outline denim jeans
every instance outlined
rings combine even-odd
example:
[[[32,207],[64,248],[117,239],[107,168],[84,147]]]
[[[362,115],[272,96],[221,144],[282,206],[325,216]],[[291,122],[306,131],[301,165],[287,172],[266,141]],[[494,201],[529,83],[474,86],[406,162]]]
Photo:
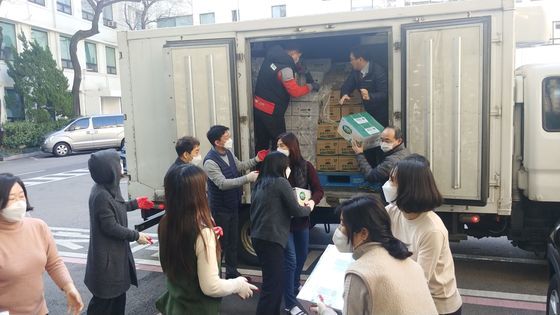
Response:
[[[296,292],[300,285],[300,276],[305,262],[307,258],[309,246],[309,228],[304,228],[304,229],[296,231],[290,233],[288,242],[285,251],[285,277],[284,296],[285,308],[290,309],[297,305]]]

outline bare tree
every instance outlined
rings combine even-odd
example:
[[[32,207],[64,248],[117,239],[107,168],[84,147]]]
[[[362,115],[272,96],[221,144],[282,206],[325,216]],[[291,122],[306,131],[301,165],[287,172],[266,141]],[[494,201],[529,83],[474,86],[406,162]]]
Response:
[[[140,2],[133,5],[124,5],[124,14],[125,22],[130,30],[134,30],[147,29],[150,24],[154,23],[163,18],[177,16],[181,15],[183,11],[192,11],[192,0],[140,0]]]
[[[87,30],[79,30],[71,37],[70,44],[70,53],[71,61],[74,73],[73,86],[72,84],[73,107],[73,111],[74,115],[79,116],[80,114],[80,87],[82,79],[82,71],[77,52],[78,43],[83,40],[99,33],[99,22],[100,16],[104,8],[113,4],[126,1],[133,2],[139,2],[142,0],[86,0],[91,6],[93,10],[93,18],[91,22],[91,28]]]

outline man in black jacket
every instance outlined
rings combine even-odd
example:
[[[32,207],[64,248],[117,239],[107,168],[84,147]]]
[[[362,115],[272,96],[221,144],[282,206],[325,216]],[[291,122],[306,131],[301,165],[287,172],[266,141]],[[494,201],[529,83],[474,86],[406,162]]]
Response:
[[[353,70],[347,78],[341,88],[341,98],[339,102],[342,106],[346,100],[350,99],[350,96],[354,90],[359,89],[365,110],[375,118],[381,125],[388,126],[388,83],[386,71],[378,64],[371,62],[366,50],[364,46],[359,46],[352,49],[350,55],[350,60]]]
[[[253,102],[255,142],[255,152],[268,149],[276,149],[277,137],[286,131],[284,116],[291,97],[300,97],[305,95],[312,91],[319,91],[319,85],[308,78],[308,83],[302,86],[297,84],[295,74],[297,70],[296,66],[302,54],[300,49],[295,46],[286,46],[284,50],[281,46],[274,46],[269,49],[258,74]]]
[[[373,188],[380,191],[382,186],[389,178],[390,172],[397,163],[399,161],[409,155],[411,154],[403,142],[402,132],[398,127],[388,126],[383,131],[380,136],[381,142],[380,148],[382,152],[380,157],[379,155],[374,164],[370,164],[364,155],[364,151],[363,147],[354,141],[352,143],[353,151],[357,154],[356,158],[361,170],[364,175],[366,180],[371,183]]]
[[[189,136],[185,136],[178,139],[176,143],[175,148],[177,155],[175,162],[170,166],[166,174],[170,172],[174,168],[181,165],[190,163],[201,167],[202,157],[200,154],[200,144],[199,140],[193,137]]]

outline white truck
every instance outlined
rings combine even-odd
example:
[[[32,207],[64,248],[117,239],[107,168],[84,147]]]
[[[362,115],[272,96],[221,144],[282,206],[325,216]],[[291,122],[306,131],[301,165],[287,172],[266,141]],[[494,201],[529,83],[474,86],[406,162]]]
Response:
[[[129,192],[131,196],[147,195],[158,201],[163,201],[163,175],[175,158],[174,141],[181,136],[190,135],[200,138],[203,155],[210,147],[205,134],[212,124],[228,125],[233,133],[235,154],[243,161],[253,156],[252,87],[252,61],[260,48],[281,41],[298,40],[303,44],[304,58],[329,58],[334,61],[347,62],[350,46],[369,44],[378,52],[376,61],[387,66],[389,81],[389,110],[392,123],[403,128],[407,148],[428,158],[446,203],[436,210],[447,226],[452,240],[460,240],[468,237],[507,236],[515,246],[535,252],[544,250],[546,237],[560,217],[560,128],[557,121],[560,109],[560,64],[528,65],[515,70],[516,41],[514,29],[516,12],[515,0],[474,0],[421,6],[251,21],[223,24],[159,29],[119,33],[120,67],[129,177]],[[357,188],[326,188],[324,198],[311,217],[314,224],[339,223],[333,210],[339,202],[359,192]],[[249,236],[249,218],[250,186],[246,185],[244,194],[239,235],[241,242],[240,256],[248,262],[255,262]],[[536,29],[547,41],[551,24]]]

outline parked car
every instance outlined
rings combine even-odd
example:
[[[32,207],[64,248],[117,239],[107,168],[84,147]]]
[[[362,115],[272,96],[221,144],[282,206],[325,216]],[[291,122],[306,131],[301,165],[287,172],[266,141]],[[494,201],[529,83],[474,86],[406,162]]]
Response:
[[[121,148],[120,152],[120,156],[123,173],[125,174],[129,173],[127,171],[126,152],[126,145],[124,142],[123,145]]]
[[[560,251],[559,253],[560,245],[560,225],[557,225],[553,231],[550,236],[550,241],[548,244],[547,252],[547,256],[549,267],[550,279],[547,296],[547,300],[546,315],[555,315],[560,314]]]
[[[78,118],[62,129],[47,136],[41,148],[42,151],[53,154],[58,157],[65,156],[74,151],[101,149],[110,148],[122,148],[124,144],[124,115],[120,114],[116,115],[103,115]]]

